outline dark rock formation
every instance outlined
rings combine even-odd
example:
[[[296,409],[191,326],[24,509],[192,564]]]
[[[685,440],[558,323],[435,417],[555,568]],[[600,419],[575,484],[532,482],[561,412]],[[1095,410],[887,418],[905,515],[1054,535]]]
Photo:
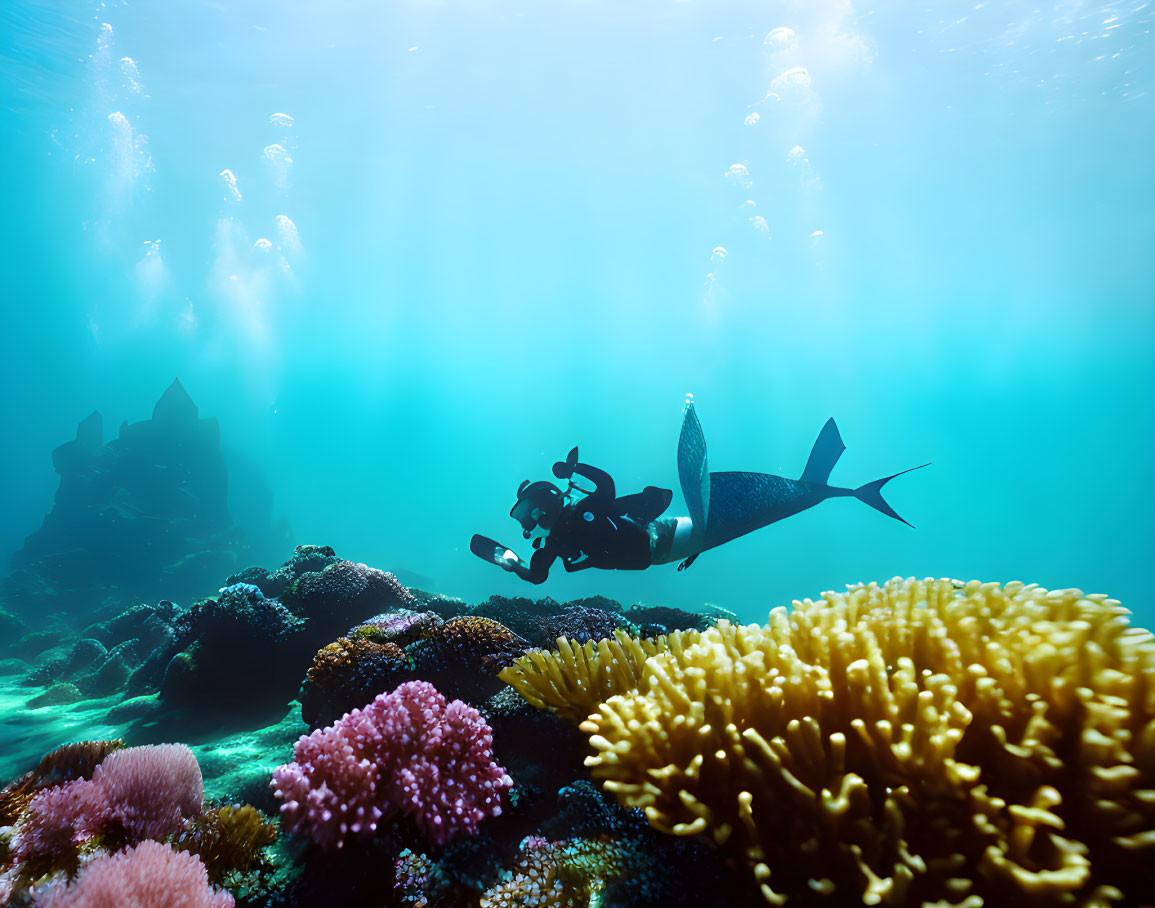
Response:
[[[75,439],[58,447],[51,456],[61,482],[51,511],[12,559],[13,574],[0,582],[0,599],[11,612],[26,619],[66,608],[71,614],[90,612],[105,602],[155,601],[164,598],[186,601],[210,591],[252,556],[252,546],[229,516],[227,468],[220,449],[219,426],[215,419],[199,417],[197,407],[177,379],[155,405],[151,419],[121,425],[117,437],[105,443],[101,414],[94,412],[79,424]]]

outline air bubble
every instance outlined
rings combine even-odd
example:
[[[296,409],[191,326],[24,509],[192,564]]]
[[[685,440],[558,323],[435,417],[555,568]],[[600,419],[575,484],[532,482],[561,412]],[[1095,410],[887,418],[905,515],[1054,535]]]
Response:
[[[776,27],[769,32],[761,43],[773,52],[780,52],[792,49],[797,45],[797,35],[793,29],[786,27]]]
[[[237,185],[237,179],[231,170],[226,169],[221,171],[219,175],[225,184],[226,188],[226,200],[234,202],[241,202],[242,196]]]
[[[736,183],[744,189],[749,188],[752,184],[748,169],[744,163],[735,163],[728,168],[724,175],[728,179]]]

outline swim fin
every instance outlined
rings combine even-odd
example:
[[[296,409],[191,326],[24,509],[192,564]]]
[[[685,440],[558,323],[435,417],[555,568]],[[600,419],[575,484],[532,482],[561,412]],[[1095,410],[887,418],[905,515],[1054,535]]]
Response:
[[[475,533],[471,540],[470,547],[471,552],[486,561],[506,570],[510,569],[503,557],[507,551],[511,551],[505,546],[487,537]],[[525,571],[529,572],[529,565],[519,558],[518,563]]]
[[[678,467],[680,484],[692,523],[691,537],[698,545],[704,540],[709,511],[710,483],[704,434],[694,408],[692,397],[688,396],[684,411],[683,422],[678,445]]]

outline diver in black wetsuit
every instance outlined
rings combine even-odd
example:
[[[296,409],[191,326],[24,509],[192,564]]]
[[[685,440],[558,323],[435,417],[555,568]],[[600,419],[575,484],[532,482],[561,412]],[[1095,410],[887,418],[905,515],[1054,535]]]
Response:
[[[549,481],[523,482],[510,515],[522,526],[524,538],[529,539],[540,529],[548,534],[534,538],[535,551],[528,565],[509,549],[481,536],[474,536],[471,548],[476,554],[535,584],[545,581],[554,561],[560,558],[567,572],[593,568],[627,570],[640,570],[652,565],[651,523],[664,512],[672,500],[672,491],[651,486],[636,494],[617,497],[613,478],[603,470],[578,461],[578,450],[575,446],[565,461],[556,462],[553,467],[555,478],[568,480],[569,486],[565,492]],[[574,481],[575,474],[594,482],[593,490],[582,489]]]
[[[520,523],[526,540],[541,530],[547,535],[533,539],[534,552],[529,565],[508,548],[482,535],[472,537],[472,553],[533,583],[543,583],[553,562],[560,557],[567,572],[589,568],[639,570],[658,564],[680,561],[678,571],[689,567],[702,552],[819,504],[828,498],[853,497],[892,518],[907,524],[882,498],[881,487],[909,469],[851,489],[829,485],[829,475],[845,448],[833,418],[827,421],[814,444],[801,477],[797,480],[755,472],[708,472],[705,439],[693,405],[692,395],[688,395],[677,450],[679,479],[689,516],[662,517],[672,498],[671,490],[648,486],[641,492],[618,498],[613,481],[607,472],[578,461],[578,449],[573,447],[566,460],[554,463],[553,474],[569,483],[565,492],[549,481],[523,482],[510,515]],[[586,491],[573,482],[575,473],[592,481],[596,488]]]

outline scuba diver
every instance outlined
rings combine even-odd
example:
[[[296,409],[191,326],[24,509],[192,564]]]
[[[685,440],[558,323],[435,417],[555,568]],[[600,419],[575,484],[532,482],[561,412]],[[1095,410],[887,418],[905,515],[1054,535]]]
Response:
[[[524,539],[533,539],[534,552],[528,564],[509,548],[485,536],[473,535],[471,552],[535,585],[544,582],[554,561],[560,558],[567,572],[593,568],[640,571],[652,565],[680,561],[678,571],[688,568],[700,553],[809,508],[829,498],[852,497],[909,526],[882,498],[881,488],[895,477],[930,464],[914,467],[852,489],[828,485],[829,475],[845,448],[833,418],[823,426],[799,480],[752,472],[708,472],[704,435],[694,409],[692,395],[687,395],[678,447],[678,473],[689,516],[661,517],[672,501],[672,490],[648,486],[640,492],[618,498],[613,480],[607,472],[580,462],[577,446],[553,466],[553,476],[568,483],[565,492],[551,481],[521,482],[510,516],[521,524]],[[594,484],[592,489],[581,488],[574,479],[575,474]]]

